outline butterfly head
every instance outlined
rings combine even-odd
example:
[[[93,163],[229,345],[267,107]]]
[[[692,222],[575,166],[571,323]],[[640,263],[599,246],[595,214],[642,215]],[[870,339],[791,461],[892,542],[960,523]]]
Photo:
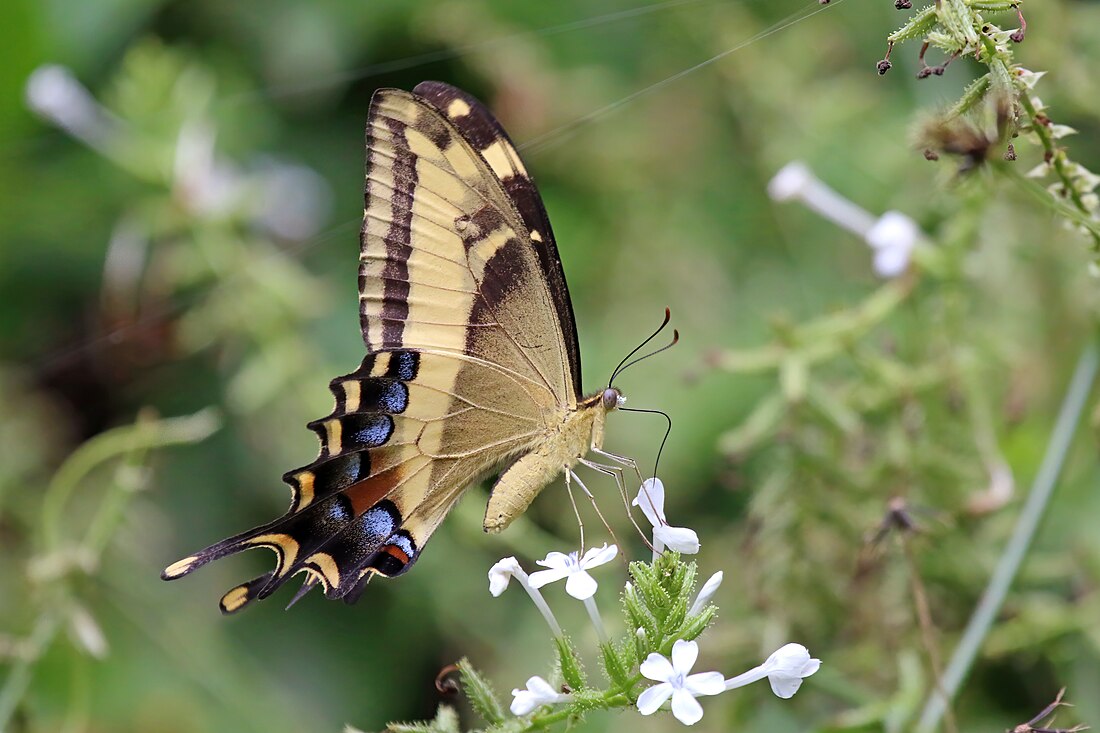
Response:
[[[626,403],[626,399],[618,388],[614,387],[608,387],[602,392],[601,399],[601,403],[605,411],[611,411],[620,408]]]

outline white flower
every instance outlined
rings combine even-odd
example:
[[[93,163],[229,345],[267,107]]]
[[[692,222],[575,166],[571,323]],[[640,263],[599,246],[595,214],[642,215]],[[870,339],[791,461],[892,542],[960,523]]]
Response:
[[[769,183],[767,189],[769,196],[776,201],[784,201],[803,196],[806,191],[814,185],[815,179],[809,168],[803,163],[799,161],[789,163],[776,173]]]
[[[747,685],[767,676],[774,693],[780,698],[787,699],[793,696],[798,690],[804,678],[813,675],[819,668],[821,663],[819,659],[811,658],[806,647],[796,643],[788,643],[776,651],[761,665],[731,679],[725,681],[724,686],[726,690]]]
[[[895,277],[903,273],[908,267],[912,250],[920,243],[921,233],[916,224],[908,217],[896,211],[890,211],[877,218],[821,182],[805,164],[796,161],[787,165],[776,174],[768,185],[769,195],[776,201],[797,200],[822,216],[865,240],[874,250],[874,268],[881,277]]]
[[[489,588],[491,595],[498,598],[508,586],[512,577],[518,574],[526,575],[514,556],[510,556],[502,559],[492,566],[488,572]]]
[[[689,616],[695,615],[701,612],[711,600],[723,581],[724,575],[721,570],[715,573],[705,582],[688,612]]]
[[[325,179],[309,167],[276,159],[270,158],[260,161],[252,175],[258,179],[259,190],[253,215],[256,223],[274,236],[294,240],[304,240],[314,235],[320,228],[328,214],[331,203],[331,191]]]
[[[535,589],[567,577],[566,593],[579,600],[586,600],[594,595],[598,586],[597,582],[588,574],[587,570],[610,562],[618,552],[616,545],[605,545],[600,548],[592,548],[579,558],[577,551],[566,554],[559,552],[550,552],[544,560],[537,561],[538,564],[549,569],[532,573],[529,577],[530,585]]]
[[[527,593],[545,619],[555,637],[561,637],[563,633],[555,617],[536,586],[531,582],[531,578],[522,568],[514,556],[510,556],[502,559],[493,565],[488,572],[489,590],[494,597],[499,597],[509,585],[510,580],[514,577]]]
[[[39,116],[53,123],[97,150],[103,150],[119,132],[120,123],[101,107],[67,67],[51,64],[38,67],[28,78],[25,87],[25,97],[28,107]]]
[[[526,715],[543,705],[568,701],[570,696],[557,691],[545,680],[537,675],[527,679],[526,690],[512,689],[513,700],[509,708],[514,715],[521,716]]]
[[[691,725],[699,721],[703,714],[702,708],[695,698],[699,696],[720,694],[725,688],[722,675],[717,672],[689,674],[698,656],[698,644],[693,641],[677,640],[673,647],[670,661],[660,654],[652,653],[640,666],[640,671],[645,677],[660,683],[643,691],[637,702],[638,711],[643,715],[651,715],[671,697],[672,714],[683,724]]]
[[[248,183],[236,168],[218,159],[215,154],[215,132],[211,125],[200,121],[187,121],[182,124],[176,142],[173,171],[174,189],[177,200],[189,211],[197,216],[214,218],[227,216],[241,208],[250,194]]]
[[[698,535],[690,528],[669,526],[664,513],[664,499],[665,495],[663,483],[657,478],[651,478],[644,481],[638,494],[631,504],[640,507],[643,513],[653,526],[653,543],[655,551],[660,552],[666,546],[675,551],[687,554],[698,553],[700,546]]]
[[[866,234],[865,239],[874,251],[874,269],[882,277],[895,277],[903,273],[908,267],[911,253],[920,240],[920,230],[912,219],[898,211],[888,211],[880,217]]]

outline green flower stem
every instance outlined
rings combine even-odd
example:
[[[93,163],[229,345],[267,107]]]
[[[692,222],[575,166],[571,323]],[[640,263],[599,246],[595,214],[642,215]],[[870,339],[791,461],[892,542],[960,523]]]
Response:
[[[1045,154],[1073,205],[1080,212],[1091,219],[1091,213],[1082,198],[1081,193],[1077,190],[1067,169],[1065,153],[1057,145],[1046,123],[1046,119],[1040,115],[1028,93],[1025,89],[1018,96],[1019,102],[1029,116],[1032,129],[1038,137],[1043,147]],[[1094,251],[1100,252],[1100,234],[1093,227],[1089,227],[1089,232],[1092,238]]]
[[[1032,196],[1042,205],[1049,208],[1053,207],[1056,212],[1071,222],[1087,230],[1095,241],[1100,241],[1100,221],[1092,219],[1090,214],[1080,211],[1074,206],[1059,198],[1052,196],[1048,190],[1034,179],[1026,177],[1015,168],[1006,165],[1000,168],[1001,172],[1019,185],[1022,190]]]
[[[30,682],[34,664],[49,645],[62,624],[62,614],[57,608],[40,615],[19,657],[12,666],[3,687],[0,691],[0,731],[8,730],[10,722]]]
[[[135,424],[112,429],[89,440],[76,449],[55,474],[45,492],[42,508],[42,530],[47,552],[60,550],[63,534],[62,529],[64,510],[68,500],[78,485],[91,471],[107,461],[133,452],[172,445],[199,442],[217,430],[218,420],[213,410],[205,409],[191,416],[151,421],[139,419]]]
[[[984,593],[973,613],[946,669],[940,686],[932,691],[922,712],[917,729],[921,733],[930,733],[936,729],[947,709],[947,704],[957,693],[985,639],[1028,550],[1052,496],[1079,422],[1100,368],[1100,346],[1095,338],[1085,349],[1079,359],[1061,408],[1043,460],[1011,537],[996,566]]]
[[[575,710],[568,707],[532,717],[528,725],[520,730],[529,731],[545,729],[576,714]],[[628,706],[633,704],[632,700],[625,694],[621,692],[608,690],[602,695],[594,709],[604,709],[608,710]]]
[[[188,417],[154,420],[140,416],[134,424],[117,428],[95,437],[81,445],[58,470],[47,488],[43,501],[42,529],[47,553],[61,550],[62,521],[66,504],[76,487],[93,470],[109,460],[121,457],[123,461],[112,487],[102,501],[91,521],[77,556],[87,561],[96,562],[122,518],[127,501],[139,483],[135,478],[148,449],[176,444],[196,442],[210,435],[217,427],[217,418],[212,410],[206,409]],[[30,682],[34,666],[49,647],[68,617],[70,605],[63,586],[49,585],[42,605],[43,609],[18,659],[13,666],[0,693],[0,732],[6,729]]]
[[[891,280],[883,285],[860,304],[843,312],[816,319],[794,328],[778,342],[750,350],[721,352],[715,360],[716,365],[726,371],[737,373],[753,373],[780,369],[795,350],[806,367],[839,354],[883,321],[911,294],[917,281],[913,274]]]

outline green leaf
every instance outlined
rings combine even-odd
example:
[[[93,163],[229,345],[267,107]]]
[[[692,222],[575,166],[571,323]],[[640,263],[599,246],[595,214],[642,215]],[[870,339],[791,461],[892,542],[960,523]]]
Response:
[[[586,676],[582,665],[576,652],[568,638],[563,636],[555,638],[555,645],[558,653],[559,665],[563,678],[568,686],[575,692],[587,686]]]
[[[612,642],[600,644],[601,658],[606,676],[613,686],[625,691],[630,687],[630,679],[631,675]]]
[[[716,606],[708,605],[703,611],[687,619],[684,623],[676,632],[676,638],[680,638],[689,641],[694,640],[701,635],[715,618],[718,610]]]
[[[445,705],[440,705],[436,716],[432,721],[402,722],[388,723],[386,733],[461,733],[458,715],[452,707]]]
[[[891,43],[896,43],[923,37],[934,28],[937,23],[936,10],[934,5],[929,5],[915,13],[906,24],[888,36],[887,40]]]
[[[474,709],[492,726],[505,720],[505,712],[490,683],[469,663],[468,659],[464,658],[457,663],[460,672],[464,691]],[[440,710],[442,715],[443,706]]]

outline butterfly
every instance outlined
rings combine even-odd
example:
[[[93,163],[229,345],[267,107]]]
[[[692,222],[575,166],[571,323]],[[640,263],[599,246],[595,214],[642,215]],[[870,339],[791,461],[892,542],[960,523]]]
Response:
[[[442,82],[423,82],[412,91],[381,89],[373,95],[368,118],[365,202],[359,271],[360,324],[367,354],[357,370],[330,382],[336,408],[326,417],[308,424],[321,441],[320,454],[312,463],[283,475],[293,492],[289,511],[274,521],[222,541],[166,567],[163,579],[177,579],[216,559],[259,546],[275,551],[274,569],[225,593],[219,605],[228,614],[271,594],[291,577],[303,573],[306,579],[292,603],[319,584],[327,597],[355,601],[373,575],[397,576],[411,568],[434,531],[469,486],[503,466],[489,497],[483,524],[488,533],[502,530],[525,510],[544,487],[586,457],[590,451],[622,459],[602,450],[606,415],[625,401],[613,385],[586,397],[581,391],[578,339],[568,288],[544,205],[511,140],[487,108],[469,94]]]

